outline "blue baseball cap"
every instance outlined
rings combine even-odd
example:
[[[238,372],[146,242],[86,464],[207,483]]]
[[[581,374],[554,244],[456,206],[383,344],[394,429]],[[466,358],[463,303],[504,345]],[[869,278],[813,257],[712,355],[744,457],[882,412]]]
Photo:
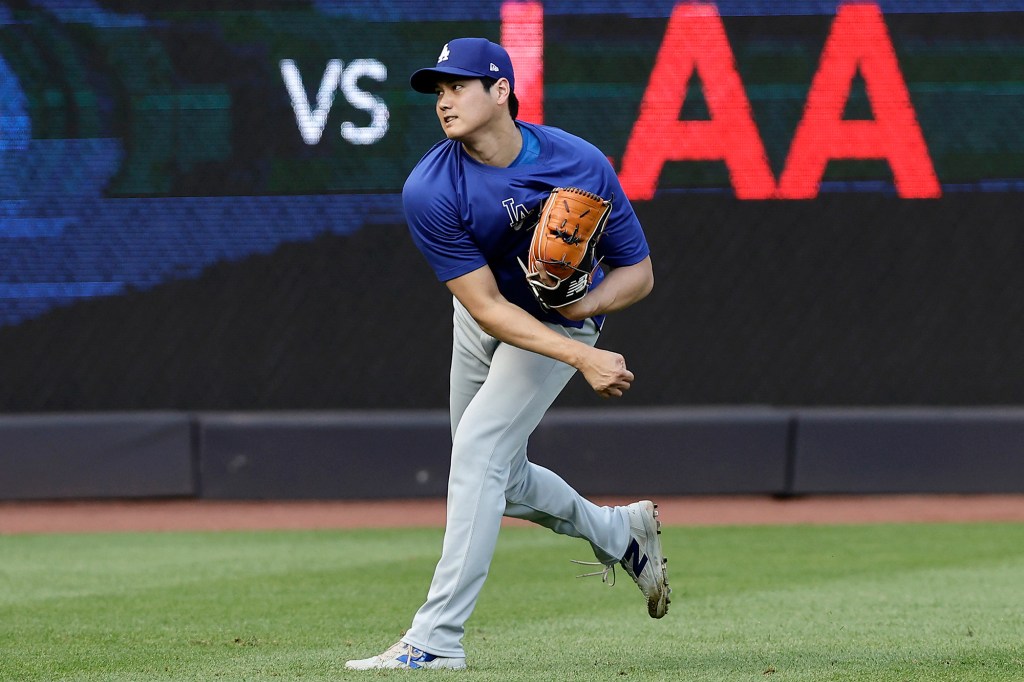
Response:
[[[460,38],[449,41],[443,48],[438,58],[436,66],[420,69],[411,75],[410,84],[417,92],[432,94],[438,81],[450,76],[478,78],[490,77],[495,79],[506,78],[514,92],[514,74],[510,57],[504,48],[488,40],[481,38]]]

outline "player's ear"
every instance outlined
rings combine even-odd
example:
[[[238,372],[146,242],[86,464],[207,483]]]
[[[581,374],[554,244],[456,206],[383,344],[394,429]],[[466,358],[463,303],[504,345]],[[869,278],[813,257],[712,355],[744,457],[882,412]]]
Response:
[[[507,78],[500,78],[495,84],[494,88],[497,95],[497,100],[498,104],[503,104],[508,102],[511,91],[511,87]]]

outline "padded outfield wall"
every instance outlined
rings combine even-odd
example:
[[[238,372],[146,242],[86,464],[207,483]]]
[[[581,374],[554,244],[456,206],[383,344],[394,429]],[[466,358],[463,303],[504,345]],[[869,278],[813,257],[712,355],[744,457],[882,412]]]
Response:
[[[447,38],[475,34],[503,42],[513,53],[524,119],[559,126],[597,143],[617,168],[651,241],[657,285],[649,300],[609,319],[602,343],[625,354],[638,382],[618,405],[603,404],[576,378],[556,406],[571,410],[740,410],[794,411],[845,408],[854,416],[915,408],[995,410],[999,424],[1024,400],[1024,245],[1020,225],[1024,196],[1024,1],[824,2],[528,2],[190,2],[37,0],[0,4],[0,410],[27,424],[97,413],[173,415],[240,413],[267,417],[297,411],[357,414],[445,409],[451,302],[407,238],[401,215],[401,182],[417,159],[440,135],[429,98],[408,89],[408,73],[433,62]],[[162,490],[194,490],[201,439],[190,421],[186,461]],[[781,469],[764,475],[763,490],[801,482],[791,433]],[[1001,446],[994,467],[1024,461]],[[32,456],[3,441],[0,459]],[[746,474],[732,478],[735,491],[751,489]]]

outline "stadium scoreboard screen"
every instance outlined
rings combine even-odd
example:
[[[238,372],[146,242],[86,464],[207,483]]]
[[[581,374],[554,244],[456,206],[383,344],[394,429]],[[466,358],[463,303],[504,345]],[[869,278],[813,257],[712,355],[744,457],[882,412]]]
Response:
[[[837,196],[873,221],[896,202],[957,206],[958,212],[995,195],[1024,198],[1024,0],[959,0],[723,0],[716,2],[514,0],[456,1],[228,0],[0,0],[0,332],[59,309],[197,278],[209,268],[314,239],[403,224],[400,192],[409,170],[442,135],[430,97],[408,87],[411,72],[434,63],[447,39],[477,35],[504,44],[514,60],[522,119],[556,126],[586,138],[606,153],[638,211],[654,216],[671,203],[695,197],[708,212],[800,205],[801,220],[830,224]],[[644,226],[655,239],[678,226],[651,219]],[[351,282],[371,274],[350,273]]]

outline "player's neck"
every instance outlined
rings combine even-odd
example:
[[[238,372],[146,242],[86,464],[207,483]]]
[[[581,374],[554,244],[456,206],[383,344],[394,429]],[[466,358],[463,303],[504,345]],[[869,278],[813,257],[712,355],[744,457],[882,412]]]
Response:
[[[523,141],[521,132],[509,116],[491,128],[470,139],[461,140],[463,147],[467,154],[475,160],[486,165],[503,168],[509,166],[517,157],[522,149]]]

